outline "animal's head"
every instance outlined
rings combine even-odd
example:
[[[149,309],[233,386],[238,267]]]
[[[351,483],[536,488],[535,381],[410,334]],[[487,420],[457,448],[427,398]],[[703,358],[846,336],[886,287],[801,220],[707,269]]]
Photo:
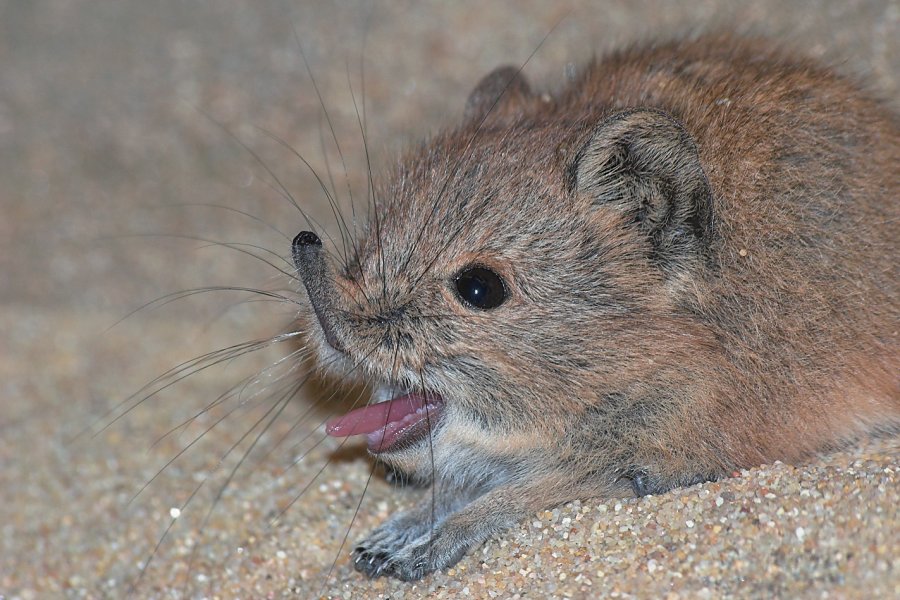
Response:
[[[334,435],[368,433],[369,449],[385,460],[428,477],[434,455],[479,448],[499,456],[545,446],[582,412],[677,362],[688,345],[697,343],[689,317],[677,307],[686,286],[706,265],[713,224],[711,193],[693,142],[678,121],[659,111],[641,108],[607,115],[601,110],[572,115],[559,101],[533,94],[516,71],[506,68],[487,76],[469,98],[464,126],[442,134],[407,155],[377,189],[374,213],[365,235],[341,267],[331,266],[316,235],[305,231],[294,239],[293,257],[310,302],[312,343],[319,347],[322,364],[334,372],[361,377],[375,388],[374,404],[334,420],[329,427]]]

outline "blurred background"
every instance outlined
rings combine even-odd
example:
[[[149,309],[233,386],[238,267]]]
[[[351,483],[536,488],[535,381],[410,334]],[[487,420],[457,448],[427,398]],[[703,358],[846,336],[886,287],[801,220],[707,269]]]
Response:
[[[477,559],[418,588],[389,582],[368,583],[352,573],[344,548],[329,580],[324,582],[367,482],[370,465],[359,451],[299,439],[289,427],[304,414],[303,402],[291,403],[265,440],[292,435],[271,457],[253,455],[216,502],[216,495],[254,437],[243,437],[269,406],[247,401],[174,463],[132,503],[130,499],[182,448],[219,418],[211,414],[153,445],[164,434],[211,403],[230,386],[297,348],[283,344],[199,373],[145,402],[103,430],[130,402],[114,408],[175,364],[221,347],[278,334],[291,322],[288,302],[255,302],[257,294],[236,292],[207,293],[130,312],[163,295],[206,286],[237,286],[291,293],[291,279],[241,248],[284,268],[291,237],[307,224],[285,197],[289,192],[311,217],[336,234],[332,213],[316,179],[293,152],[299,152],[326,182],[333,178],[345,215],[350,213],[350,192],[360,207],[365,202],[366,160],[361,120],[374,171],[385,165],[403,148],[460,118],[466,97],[479,78],[500,63],[523,64],[555,25],[524,70],[537,87],[554,87],[577,65],[620,44],[718,28],[768,35],[864,79],[896,109],[900,63],[900,3],[891,1],[753,2],[517,1],[461,2],[241,0],[193,1],[0,0],[0,432],[0,598],[122,597],[177,511],[200,485],[188,522],[173,527],[138,586],[135,597],[213,596],[232,597],[403,595],[478,593]],[[873,544],[871,562],[812,565],[800,591],[860,589],[860,581],[900,593],[897,558],[878,574],[878,552],[898,556],[897,541],[878,550],[878,538],[898,531],[871,524],[863,515],[858,528],[836,531],[836,537],[859,535]],[[549,594],[590,596],[583,582],[560,582],[561,563],[492,545],[490,551],[520,559],[539,575],[530,579],[512,566],[504,582],[519,577]],[[416,492],[394,492],[376,475],[349,538],[351,542]],[[637,563],[610,573],[605,589],[640,595]],[[673,577],[642,589],[690,594],[716,581]],[[851,462],[872,452],[897,467],[896,444],[838,458]],[[757,591],[790,589],[762,575],[771,566],[762,554]],[[896,515],[896,502],[879,498],[876,484],[871,509]],[[272,528],[269,524],[311,480],[310,490]],[[730,574],[737,580],[753,580],[756,564]],[[541,535],[523,526],[517,544]],[[228,248],[208,241],[253,245]],[[314,434],[318,418],[303,422]],[[315,478],[329,456],[334,463]]]

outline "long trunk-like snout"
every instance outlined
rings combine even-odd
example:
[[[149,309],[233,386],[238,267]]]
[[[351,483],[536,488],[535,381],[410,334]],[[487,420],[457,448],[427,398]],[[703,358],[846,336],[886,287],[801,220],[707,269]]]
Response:
[[[320,239],[315,233],[308,231],[302,231],[294,239],[292,245],[292,257],[326,339],[327,343],[336,350],[343,351],[343,345],[335,332],[335,306],[336,300],[334,286],[328,265],[322,251],[322,243]]]

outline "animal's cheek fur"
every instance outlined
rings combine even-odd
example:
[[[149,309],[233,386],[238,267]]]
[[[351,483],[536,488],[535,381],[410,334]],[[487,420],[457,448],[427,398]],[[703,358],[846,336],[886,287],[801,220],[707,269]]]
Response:
[[[535,435],[532,430],[510,430],[505,428],[487,427],[476,419],[463,407],[449,399],[443,417],[433,430],[431,441],[424,439],[411,446],[396,452],[382,455],[381,459],[393,467],[411,475],[419,482],[429,482],[433,479],[456,480],[459,485],[478,485],[480,479],[501,477],[505,469],[514,469],[521,459],[546,450],[547,438]]]
[[[459,453],[459,432],[469,432],[465,437],[477,437],[477,429],[470,418],[466,416],[464,409],[448,397],[441,420],[433,424],[429,439],[424,438],[411,445],[380,456],[381,460],[395,468],[415,477],[419,482],[430,482],[440,472],[459,462],[455,459]]]
[[[311,306],[306,299],[306,306],[301,309],[295,319],[293,327],[295,331],[302,333],[302,347],[299,354],[303,360],[310,356],[321,374],[337,379],[358,378],[355,374],[354,362],[350,356],[331,347],[328,343],[322,327],[318,321]]]

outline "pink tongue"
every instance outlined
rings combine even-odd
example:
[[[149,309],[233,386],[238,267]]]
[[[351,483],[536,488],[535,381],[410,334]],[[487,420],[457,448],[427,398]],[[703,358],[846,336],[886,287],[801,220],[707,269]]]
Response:
[[[413,393],[400,396],[375,404],[356,409],[342,416],[329,420],[326,424],[326,434],[335,437],[344,437],[361,434],[368,434],[368,444],[370,451],[379,452],[389,448],[415,426],[428,419],[436,419],[440,411],[441,399],[437,397],[427,399],[422,395]]]
[[[326,425],[326,433],[331,436],[338,437],[343,437],[360,434],[368,434],[385,428],[387,424],[400,421],[426,405],[425,398],[417,394],[408,394],[375,404],[356,409],[342,416],[329,420]]]

